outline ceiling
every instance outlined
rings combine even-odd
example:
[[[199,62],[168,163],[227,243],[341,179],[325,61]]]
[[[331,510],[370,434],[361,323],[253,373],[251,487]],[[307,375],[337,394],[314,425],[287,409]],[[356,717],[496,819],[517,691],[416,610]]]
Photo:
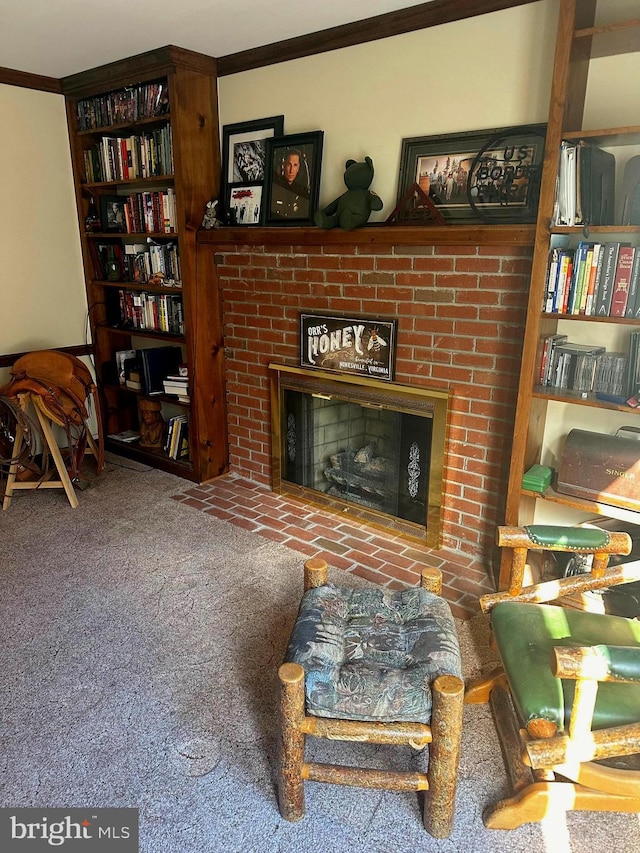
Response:
[[[219,57],[394,11],[424,4],[424,0],[0,0],[0,66],[22,72],[60,78],[169,44]]]

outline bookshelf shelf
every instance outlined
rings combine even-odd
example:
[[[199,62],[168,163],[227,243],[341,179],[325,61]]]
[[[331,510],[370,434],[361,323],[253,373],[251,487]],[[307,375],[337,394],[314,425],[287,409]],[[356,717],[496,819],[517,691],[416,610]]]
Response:
[[[640,415],[640,411],[630,406],[616,404],[597,399],[594,394],[590,393],[585,397],[581,397],[581,392],[570,392],[566,389],[556,389],[548,387],[535,386],[532,392],[533,397],[548,401],[562,402],[568,404],[613,411],[623,412],[633,417]]]
[[[84,182],[83,186],[88,189],[105,189],[123,186],[141,186],[156,185],[166,183],[172,183],[175,179],[175,174],[166,174],[157,176],[145,177],[141,177],[133,179],[122,179],[111,181],[89,182]]]
[[[573,523],[578,512],[583,517],[602,515],[640,522],[640,515],[595,502],[561,495],[551,489],[542,494],[522,490],[523,473],[534,464],[558,465],[565,436],[575,425],[588,430],[614,433],[625,417],[635,417],[640,413],[632,407],[597,398],[595,394],[539,385],[542,366],[548,356],[545,341],[556,334],[570,335],[571,343],[604,346],[609,354],[627,353],[640,322],[637,317],[616,317],[596,315],[553,313],[541,309],[556,292],[547,284],[553,249],[577,249],[580,241],[605,244],[617,242],[640,246],[640,226],[620,224],[619,217],[610,225],[554,226],[561,142],[583,142],[607,149],[621,148],[625,156],[616,152],[616,167],[634,153],[630,146],[640,146],[640,125],[599,126],[599,120],[584,119],[600,112],[589,98],[595,81],[621,63],[592,63],[594,59],[640,52],[640,18],[618,22],[605,18],[612,10],[603,0],[560,0],[555,55],[533,261],[506,506],[505,524],[517,526],[553,517],[560,523]],[[511,560],[504,555],[500,569],[499,587],[504,590],[510,582]],[[620,103],[622,116],[629,94],[622,86],[611,96],[613,104]],[[550,511],[547,503],[573,510],[567,517]],[[621,204],[615,203],[615,218],[620,216]],[[576,265],[585,256],[575,254]],[[619,179],[615,192],[621,192]],[[596,310],[595,296],[592,310]]]
[[[578,140],[583,139],[598,144],[615,147],[618,146],[637,145],[640,141],[640,125],[629,126],[575,131],[569,131],[563,134],[563,138],[570,140]]]
[[[576,29],[574,36],[576,43],[591,41],[590,48],[590,55],[591,59],[618,55],[631,52],[640,51],[640,19],[630,19],[625,21],[584,28]]]
[[[132,336],[161,340],[166,342],[185,343],[187,339],[182,335],[176,335],[158,331],[128,327],[111,326],[106,324],[102,325],[97,324],[95,328],[98,330],[119,335],[126,334]]]
[[[66,104],[93,348],[107,436],[142,428],[140,404],[145,398],[159,402],[165,425],[176,415],[188,416],[189,460],[171,458],[168,453],[108,439],[109,450],[200,483],[224,473],[227,467],[226,419],[223,386],[224,354],[217,283],[207,260],[196,263],[196,236],[207,202],[218,194],[220,174],[216,59],[169,45],[61,80]],[[170,358],[188,366],[191,404],[167,394],[147,394],[145,383],[151,361],[163,361],[158,347],[175,347]],[[133,371],[135,360],[144,365],[141,391],[116,383],[127,352],[135,353],[127,369]],[[105,216],[115,217],[119,208],[131,231],[104,230]],[[102,218],[103,230],[88,232],[84,223],[91,206]],[[181,288],[158,285],[159,273],[181,282]]]
[[[170,113],[165,113],[161,116],[150,117],[131,122],[117,123],[88,129],[76,130],[78,137],[89,137],[115,135],[120,135],[128,131],[135,133],[139,130],[144,130],[150,127],[165,125],[171,123],[171,117]]]
[[[640,524],[640,513],[611,505],[558,493],[553,488],[549,488],[543,494],[527,490],[521,490],[521,495],[526,498],[534,498],[585,512],[592,515],[604,516],[635,524]]]
[[[551,313],[542,312],[542,318],[557,321],[575,321],[598,324],[608,324],[638,326],[640,325],[640,320],[631,318],[615,317],[602,317],[571,314]]]

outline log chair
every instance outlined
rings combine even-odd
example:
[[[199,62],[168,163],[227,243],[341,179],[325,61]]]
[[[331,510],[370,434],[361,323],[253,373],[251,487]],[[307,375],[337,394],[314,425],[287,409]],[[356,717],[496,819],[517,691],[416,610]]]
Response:
[[[632,619],[560,606],[565,596],[639,579],[640,571],[637,561],[607,568],[609,554],[630,554],[631,542],[629,535],[594,529],[541,526],[498,528],[497,545],[515,549],[515,572],[509,590],[481,597],[481,610],[490,614],[494,645],[503,665],[467,689],[465,703],[477,703],[490,701],[512,789],[511,795],[488,807],[482,818],[489,829],[510,829],[570,810],[640,812],[640,772],[636,758],[640,751],[640,624]],[[529,549],[568,551],[594,555],[591,572],[522,588],[522,572]]]

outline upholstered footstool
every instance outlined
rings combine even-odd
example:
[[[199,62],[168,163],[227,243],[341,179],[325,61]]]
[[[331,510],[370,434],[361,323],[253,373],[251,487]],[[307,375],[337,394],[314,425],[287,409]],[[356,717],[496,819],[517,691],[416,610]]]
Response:
[[[305,563],[305,590],[283,665],[279,669],[281,689],[281,739],[279,781],[279,807],[284,818],[294,821],[304,817],[304,780],[386,789],[425,791],[424,826],[434,837],[448,837],[452,828],[461,735],[464,684],[455,625],[448,604],[440,597],[441,577],[437,570],[425,569],[420,587],[396,591],[380,587],[348,588],[327,583],[327,563],[316,558]],[[418,750],[429,747],[428,773],[377,770],[304,762],[305,735],[341,740],[409,745]]]

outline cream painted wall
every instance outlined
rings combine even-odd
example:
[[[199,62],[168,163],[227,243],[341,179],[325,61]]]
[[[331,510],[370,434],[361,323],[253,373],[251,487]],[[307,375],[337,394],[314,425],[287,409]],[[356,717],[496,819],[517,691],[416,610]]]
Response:
[[[0,84],[0,185],[2,192],[0,207],[0,243],[2,254],[2,275],[0,279],[0,354],[51,347],[78,345],[85,343],[86,302],[64,101],[61,95]]]
[[[285,115],[285,133],[300,133],[320,129],[325,131],[320,204],[325,205],[345,190],[342,176],[346,159],[372,156],[376,172],[372,188],[383,198],[384,210],[371,216],[371,221],[383,221],[395,205],[402,138],[440,134],[547,121],[558,4],[553,0],[543,1],[407,34],[224,77],[218,81],[221,125],[281,114]]]

